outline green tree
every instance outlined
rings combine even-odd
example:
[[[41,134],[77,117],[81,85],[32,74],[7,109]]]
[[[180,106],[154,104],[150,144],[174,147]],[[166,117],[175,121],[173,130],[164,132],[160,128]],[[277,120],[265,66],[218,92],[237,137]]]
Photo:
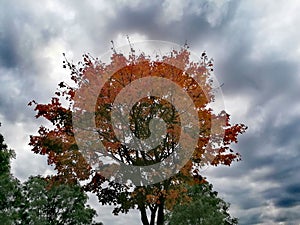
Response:
[[[6,225],[14,224],[18,223],[19,219],[19,215],[21,204],[22,197],[21,194],[21,188],[19,180],[13,177],[13,176],[10,172],[11,167],[10,166],[10,160],[16,156],[13,150],[8,149],[7,145],[4,142],[4,138],[0,133],[0,220],[2,224],[8,224]]]
[[[19,180],[12,175],[11,172],[10,160],[15,157],[15,152],[9,149],[5,143],[2,135],[0,133],[0,223],[6,225],[24,224],[41,225],[91,225],[104,225],[100,223],[93,222],[93,218],[96,214],[95,210],[86,204],[87,200],[87,196],[82,190],[81,186],[78,184],[68,184],[63,185],[50,182],[46,179],[39,176],[35,177],[31,177],[22,185]]]
[[[232,218],[228,212],[229,204],[222,199],[218,197],[218,193],[212,190],[213,186],[208,183],[203,183],[201,184],[192,186],[188,188],[188,196],[190,197],[190,201],[180,202],[176,205],[172,211],[168,213],[167,225],[231,225],[238,224],[237,218]]]
[[[88,197],[82,190],[80,185],[51,183],[46,179],[38,176],[36,177],[30,177],[29,180],[24,183],[23,189],[23,193],[26,200],[26,205],[25,209],[22,213],[22,222],[27,224],[51,225],[88,225],[92,224],[93,217],[96,215],[96,211],[86,204]]]

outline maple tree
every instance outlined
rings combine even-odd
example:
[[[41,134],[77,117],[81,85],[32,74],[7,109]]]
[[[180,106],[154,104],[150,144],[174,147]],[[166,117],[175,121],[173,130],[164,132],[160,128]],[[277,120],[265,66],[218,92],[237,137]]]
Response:
[[[137,54],[132,47],[128,57],[114,50],[109,63],[105,63],[88,55],[83,55],[83,61],[75,65],[66,59],[63,66],[69,68],[75,85],[70,86],[64,82],[60,82],[58,91],[49,104],[39,104],[33,101],[28,104],[35,104],[36,117],[44,117],[53,124],[54,128],[39,127],[38,135],[30,137],[31,148],[36,154],[48,155],[48,163],[55,166],[57,173],[55,179],[62,182],[75,183],[79,180],[90,180],[84,190],[96,193],[101,204],[115,206],[113,214],[126,213],[131,209],[137,208],[140,212],[143,225],[162,225],[165,220],[165,210],[172,210],[179,200],[184,201],[189,199],[185,183],[192,186],[207,182],[200,174],[202,165],[229,165],[236,160],[240,160],[240,155],[231,149],[231,143],[237,142],[237,136],[245,131],[247,127],[242,124],[231,125],[229,115],[224,111],[217,113],[208,107],[214,100],[214,92],[211,79],[213,64],[204,51],[199,62],[191,61],[187,45],[179,50],[172,50],[169,54],[152,58],[143,53]],[[100,159],[107,156],[118,163],[110,163]],[[61,97],[70,102],[70,106],[64,106],[61,102]],[[166,79],[175,85],[168,89],[165,85]],[[148,219],[147,210],[151,211]],[[194,146],[191,150],[191,142]],[[160,134],[163,129],[164,135]],[[178,92],[176,88],[182,89]]]

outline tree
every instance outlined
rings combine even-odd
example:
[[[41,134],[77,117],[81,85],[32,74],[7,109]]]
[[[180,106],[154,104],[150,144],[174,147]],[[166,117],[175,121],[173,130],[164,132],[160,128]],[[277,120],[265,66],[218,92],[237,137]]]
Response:
[[[173,208],[179,196],[187,195],[187,189],[183,184],[198,184],[204,182],[200,172],[202,166],[208,164],[216,166],[220,164],[229,165],[236,160],[240,160],[240,155],[231,149],[231,143],[237,142],[237,135],[246,131],[246,126],[242,124],[230,125],[230,116],[224,111],[217,113],[209,108],[209,103],[214,102],[214,92],[211,80],[212,62],[204,52],[199,62],[190,61],[190,53],[186,46],[179,51],[173,50],[167,55],[153,59],[143,53],[137,55],[132,47],[128,57],[114,50],[109,63],[102,62],[87,55],[83,55],[83,62],[79,62],[77,66],[65,59],[64,66],[69,68],[71,72],[71,79],[76,83],[73,87],[61,81],[58,91],[49,104],[39,104],[33,101],[28,104],[35,104],[36,117],[44,117],[54,125],[54,129],[41,126],[37,136],[31,136],[30,144],[34,153],[48,155],[48,164],[54,164],[57,171],[56,178],[63,182],[75,182],[93,177],[86,186],[86,191],[95,192],[101,204],[115,204],[113,214],[126,213],[131,209],[137,208],[140,212],[143,225],[162,225],[165,220],[165,210]],[[71,103],[66,107],[61,104],[60,98],[64,98]],[[166,80],[176,84],[167,88],[163,85]],[[153,127],[161,125],[161,119],[164,126],[153,133]],[[161,141],[155,146],[157,138],[150,139],[152,135],[159,137]],[[108,163],[105,157],[112,159],[117,163]],[[139,94],[146,90],[150,93],[143,96]],[[163,135],[159,134],[161,130],[167,131]],[[159,165],[158,169],[152,169],[154,165]],[[196,121],[191,119],[196,114]],[[105,148],[98,149],[99,144]],[[146,210],[150,211],[149,219]],[[153,87],[154,91],[150,90],[149,86]],[[182,92],[176,92],[178,87]],[[137,88],[141,91],[134,92]],[[192,149],[190,144],[195,144]],[[163,93],[160,97],[157,93]]]
[[[8,149],[7,145],[4,142],[4,138],[0,133],[0,219],[1,223],[9,225],[10,224],[16,224],[19,220],[19,213],[21,205],[21,199],[22,201],[20,182],[15,178],[13,176],[10,172],[11,167],[10,166],[10,160],[16,156],[13,150]]]
[[[189,187],[187,194],[190,198],[189,201],[182,202],[178,202],[168,216],[167,223],[169,225],[196,225],[229,225],[238,224],[238,220],[231,217],[228,211],[230,205],[220,198],[218,198],[218,193],[212,190],[212,185],[208,183],[204,183],[202,184],[196,185]]]
[[[24,197],[26,200],[24,209],[22,212],[22,221],[24,224],[57,225],[61,224],[68,225],[78,224],[84,225],[84,224],[88,225],[92,224],[93,218],[96,214],[95,210],[86,205],[87,200],[87,196],[81,189],[80,185],[74,185],[49,183],[47,179],[38,176],[36,177],[30,177],[29,180],[24,183],[23,190]]]
[[[5,143],[2,135],[0,133],[0,218],[1,224],[38,224],[42,225],[69,224],[84,224],[91,225],[93,218],[96,214],[95,210],[86,205],[87,200],[87,196],[83,191],[80,185],[62,185],[58,183],[48,182],[49,178],[43,178],[39,176],[35,177],[31,177],[22,185],[19,180],[10,173],[10,160],[15,157],[15,152],[9,149]],[[93,224],[104,225],[101,223],[93,223]]]

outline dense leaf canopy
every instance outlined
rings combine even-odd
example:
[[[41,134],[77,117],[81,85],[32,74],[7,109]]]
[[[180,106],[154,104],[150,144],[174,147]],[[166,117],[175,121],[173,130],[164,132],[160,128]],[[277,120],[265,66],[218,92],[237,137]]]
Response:
[[[39,104],[33,101],[29,104],[35,104],[36,117],[44,117],[53,124],[55,128],[40,127],[38,136],[31,136],[30,144],[36,154],[48,155],[48,163],[54,165],[57,172],[56,180],[66,183],[75,183],[79,180],[85,180],[93,177],[86,186],[86,190],[96,193],[101,204],[115,204],[114,214],[127,213],[130,209],[137,208],[141,214],[141,220],[144,225],[163,224],[164,220],[164,213],[166,209],[172,210],[178,198],[186,195],[187,191],[185,184],[193,186],[204,182],[200,172],[203,165],[229,165],[236,160],[240,160],[240,155],[231,149],[231,144],[237,141],[237,136],[245,131],[247,127],[242,124],[230,125],[230,115],[223,111],[217,113],[209,108],[209,103],[214,102],[214,93],[211,80],[212,62],[204,52],[199,62],[190,61],[190,54],[186,47],[179,51],[173,50],[170,54],[154,58],[147,56],[143,53],[137,55],[132,48],[129,56],[118,53],[114,50],[109,63],[105,63],[88,55],[83,55],[83,61],[75,65],[66,59],[64,67],[68,67],[71,72],[71,79],[76,83],[73,87],[61,81],[55,96],[49,104]],[[149,82],[140,82],[138,86],[139,91],[133,90],[121,92],[131,84],[149,78],[163,78],[174,83],[184,91],[188,100],[192,100],[193,105],[187,106],[184,100],[176,104],[171,100],[173,95],[172,90],[166,93],[164,85],[152,87],[166,94],[162,96],[148,94],[131,104],[139,96],[140,90],[148,90]],[[159,145],[147,151],[122,142],[119,137],[123,135],[124,140],[135,140],[142,141],[151,135],[151,122],[156,118],[162,119],[166,125],[166,133]],[[131,183],[127,184],[123,181],[128,179],[130,174],[139,174],[130,168],[156,165],[167,160],[171,156],[176,160],[183,156],[188,158],[181,167],[166,166],[162,169],[149,174],[139,186],[133,178]],[[124,123],[114,127],[112,116],[115,102],[120,95],[128,103],[116,109],[122,114],[125,110],[129,112],[128,123]],[[191,112],[196,112],[197,123],[184,124],[184,116],[190,116]],[[85,125],[80,131],[80,138],[76,137],[77,127],[72,126],[78,120]],[[105,160],[100,160],[99,155],[108,156],[118,163],[106,164]],[[196,133],[196,144],[191,154],[187,152],[188,144],[193,142]],[[71,104],[66,107],[60,103],[62,97]],[[154,181],[158,177],[163,177],[156,182],[149,182],[147,186],[143,185],[145,181]],[[105,150],[97,151],[99,143],[103,146]],[[129,130],[133,135],[126,139]],[[78,119],[75,115],[85,115]],[[119,182],[111,178],[117,178],[123,182]],[[127,132],[123,125],[129,126]],[[146,214],[150,210],[150,219]],[[185,107],[185,111],[179,110]]]
[[[228,212],[229,204],[220,198],[218,198],[217,192],[212,190],[212,185],[207,183],[202,184],[193,186],[188,188],[188,192],[187,193],[190,198],[190,201],[181,202],[175,206],[173,210],[169,213],[167,223],[169,225],[196,225],[231,225],[239,223],[236,218],[232,218]]]
[[[1,224],[10,225],[22,224],[43,225],[89,225],[93,224],[102,225],[102,223],[94,223],[93,219],[97,212],[89,206],[86,205],[87,201],[87,196],[79,184],[62,184],[57,182],[53,182],[53,179],[47,178],[43,178],[39,176],[35,177],[31,177],[23,184],[10,173],[10,161],[15,155],[14,150],[9,150],[4,142],[4,137],[0,133],[0,218]]]

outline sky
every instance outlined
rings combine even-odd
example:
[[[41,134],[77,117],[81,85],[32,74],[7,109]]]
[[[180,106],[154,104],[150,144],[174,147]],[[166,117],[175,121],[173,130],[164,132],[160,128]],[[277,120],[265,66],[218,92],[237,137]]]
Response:
[[[33,108],[28,107],[27,103],[34,99],[38,102],[47,103],[55,91],[59,82],[68,79],[69,72],[62,68],[63,54],[75,62],[81,59],[82,54],[87,53],[97,57],[110,50],[110,40],[114,40],[115,46],[127,44],[126,35],[133,41],[150,40],[159,40],[172,42],[182,45],[187,41],[192,51],[199,54],[205,50],[209,57],[214,58],[215,74],[222,86],[226,110],[231,116],[233,123],[242,122],[249,127],[246,133],[240,136],[239,143],[233,147],[242,154],[242,161],[234,164],[230,167],[209,167],[203,172],[224,200],[231,203],[231,214],[239,218],[242,225],[253,224],[269,225],[273,224],[296,225],[300,224],[300,137],[300,64],[300,32],[298,28],[300,23],[300,2],[295,0],[242,0],[217,0],[181,1],[177,0],[153,1],[127,0],[107,1],[51,0],[37,1],[0,0],[0,120],[2,124],[0,131],[4,136],[9,147],[16,151],[17,157],[12,163],[13,174],[23,181],[32,175],[49,175],[54,171],[48,165],[45,157],[33,154],[28,146],[29,135],[36,134],[38,127],[46,121],[35,119]],[[90,204],[97,208],[100,220],[107,224],[140,224],[139,215],[135,212],[117,218],[110,214],[110,209],[98,206],[96,197],[91,197]]]

